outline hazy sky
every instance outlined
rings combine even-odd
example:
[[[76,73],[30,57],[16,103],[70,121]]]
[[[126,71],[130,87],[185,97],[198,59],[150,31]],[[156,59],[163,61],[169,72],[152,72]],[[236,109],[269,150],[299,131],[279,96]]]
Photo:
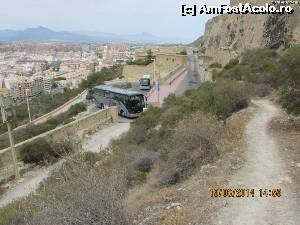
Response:
[[[189,2],[200,4],[206,3],[210,5],[215,5],[219,3],[228,3],[230,0],[196,0],[192,1],[180,0],[0,0],[0,29],[22,29],[30,27],[43,26],[59,31],[79,31],[79,30],[104,32],[120,34],[131,34],[143,32],[148,32],[160,37],[170,37],[175,36],[187,40],[194,40],[204,32],[205,22],[212,16],[182,17],[180,13],[180,5]]]

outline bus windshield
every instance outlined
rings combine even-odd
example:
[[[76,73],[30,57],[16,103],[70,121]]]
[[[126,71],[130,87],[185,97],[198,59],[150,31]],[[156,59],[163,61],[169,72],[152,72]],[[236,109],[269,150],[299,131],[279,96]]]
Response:
[[[141,81],[140,82],[141,86],[149,86],[150,84],[150,79],[143,78],[139,80]]]
[[[145,107],[144,99],[143,95],[133,95],[131,96],[127,96],[125,101],[126,107],[131,113],[135,113],[142,112],[144,107]]]

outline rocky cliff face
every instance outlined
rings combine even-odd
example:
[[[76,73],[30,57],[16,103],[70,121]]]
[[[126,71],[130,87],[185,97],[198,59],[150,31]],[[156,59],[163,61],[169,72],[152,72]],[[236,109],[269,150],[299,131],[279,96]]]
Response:
[[[221,15],[213,18],[207,22],[204,36],[202,49],[209,60],[210,61],[206,63],[217,62],[224,64],[227,63],[230,59],[235,57],[243,52],[247,49],[270,47],[274,47],[287,46],[295,44],[300,44],[300,7],[296,6],[294,14],[290,15],[285,14],[283,15],[274,14],[270,15],[249,15]],[[258,5],[266,2],[267,1],[249,0],[232,0],[230,5],[235,5],[239,3],[246,3],[246,2]]]

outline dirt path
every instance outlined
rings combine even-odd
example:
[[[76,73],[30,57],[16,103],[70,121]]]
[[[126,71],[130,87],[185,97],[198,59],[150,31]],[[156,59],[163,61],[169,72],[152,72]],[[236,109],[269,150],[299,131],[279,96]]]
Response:
[[[253,102],[256,107],[256,111],[254,116],[250,121],[246,128],[245,134],[246,138],[247,146],[246,160],[244,166],[234,175],[229,179],[229,183],[226,188],[255,188],[255,198],[226,198],[226,204],[219,212],[213,224],[236,225],[294,225],[299,224],[297,217],[300,216],[299,199],[299,194],[293,190],[293,180],[289,175],[289,163],[285,158],[273,137],[269,134],[268,125],[271,120],[279,114],[279,109],[267,100],[255,100]],[[281,188],[283,196],[279,198],[267,197],[260,198],[258,189],[265,188],[271,189],[276,188]]]
[[[118,123],[110,125],[104,129],[101,130],[92,135],[89,140],[86,141],[83,145],[83,151],[95,152],[99,152],[107,147],[111,141],[119,137],[124,133],[128,131],[130,127],[130,120],[126,121],[126,120],[122,118],[123,121],[119,121]]]
[[[5,206],[10,203],[14,201],[27,196],[35,192],[37,188],[38,188],[42,181],[46,179],[54,169],[58,167],[62,163],[58,163],[48,167],[38,168],[24,174],[20,181],[18,183],[12,182],[12,185],[8,191],[1,197],[0,202],[0,208]]]

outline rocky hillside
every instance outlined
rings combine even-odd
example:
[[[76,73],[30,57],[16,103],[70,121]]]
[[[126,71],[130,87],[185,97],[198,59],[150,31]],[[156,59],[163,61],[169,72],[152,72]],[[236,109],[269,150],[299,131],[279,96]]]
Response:
[[[245,15],[221,15],[213,18],[207,22],[203,41],[202,50],[209,59],[208,63],[217,62],[224,64],[228,62],[231,58],[235,57],[247,49],[251,49],[255,48],[288,46],[300,43],[300,8],[293,5],[295,12],[291,15],[280,15],[276,14],[272,15],[249,15],[251,14]],[[234,5],[238,2],[247,2],[258,5],[263,1],[251,0],[238,0],[240,1],[232,0],[230,5]]]

